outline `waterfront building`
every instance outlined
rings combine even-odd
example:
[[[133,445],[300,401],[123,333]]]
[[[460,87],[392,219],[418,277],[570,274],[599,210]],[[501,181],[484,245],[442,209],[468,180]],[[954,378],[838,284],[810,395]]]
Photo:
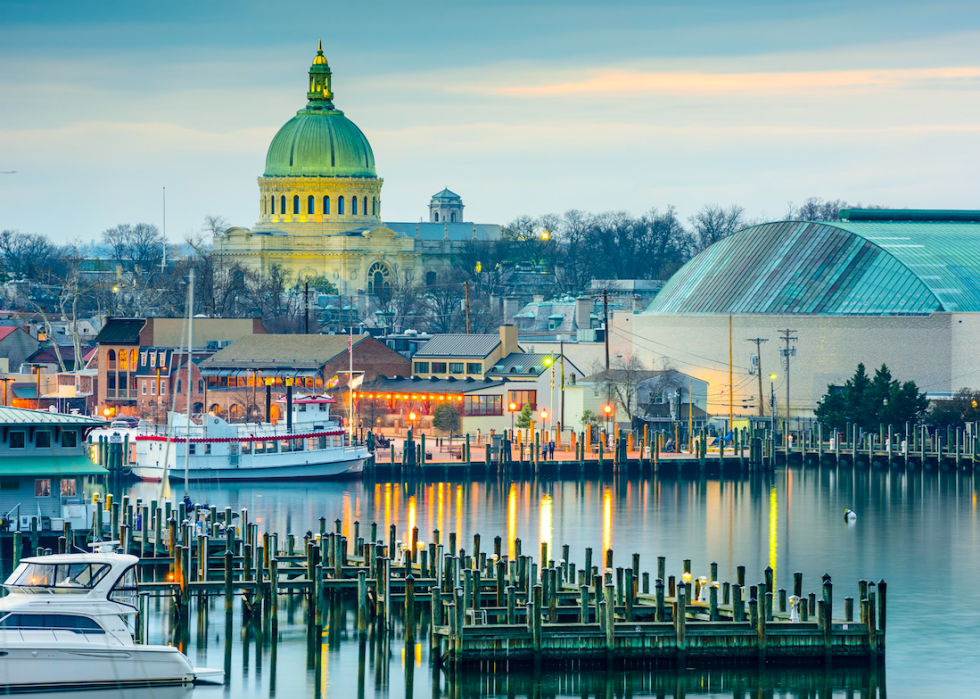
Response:
[[[931,396],[942,397],[964,387],[980,387],[980,375],[976,371],[976,349],[980,344],[980,211],[842,210],[839,222],[780,221],[751,226],[714,244],[683,266],[664,286],[643,313],[616,313],[611,324],[610,342],[614,355],[631,353],[690,374],[712,384],[708,413],[727,416],[731,404],[736,416],[759,415],[775,395],[779,417],[784,417],[788,361],[791,416],[809,417],[829,384],[842,385],[861,361],[871,370],[886,363],[896,380],[912,380]],[[730,351],[733,391],[728,393]]]
[[[0,412],[0,511],[8,530],[32,531],[32,524],[37,531],[60,531],[67,520],[77,529],[91,526],[89,502],[99,478],[108,474],[107,470],[93,462],[85,442],[89,431],[105,424],[103,420],[90,417],[8,407],[1,407]]]
[[[462,250],[468,242],[498,239],[503,232],[499,225],[464,222],[462,198],[447,189],[438,192],[429,203],[429,222],[395,223],[383,221],[381,192],[383,181],[377,174],[374,152],[365,134],[334,104],[332,72],[320,46],[310,68],[306,94],[307,104],[276,133],[268,148],[264,173],[259,178],[259,219],[251,229],[232,227],[214,239],[214,256],[224,262],[239,263],[264,274],[277,264],[296,282],[315,276],[327,277],[346,296],[360,289],[377,295],[397,277],[409,275],[428,284],[435,283],[439,271],[450,267],[452,256]]]
[[[203,389],[208,411],[235,420],[265,414],[266,386],[270,387],[273,402],[283,396],[290,385],[301,391],[320,392],[344,387],[344,396],[352,364],[355,382],[371,381],[380,375],[408,375],[411,365],[408,360],[369,335],[286,335],[264,334],[243,337],[200,363],[200,372],[204,382]],[[335,412],[346,413],[346,401],[338,401],[339,405]],[[279,411],[273,403],[271,419],[276,421]],[[348,353],[349,341],[352,353]]]
[[[164,389],[167,396],[175,387],[176,379],[185,377],[171,359],[171,353],[177,349],[177,358],[181,360],[186,356],[186,318],[109,318],[95,339],[99,350],[89,368],[97,369],[98,412],[105,417],[120,415],[147,417],[165,414],[166,396],[158,396],[156,378],[166,382]],[[261,320],[250,318],[195,318],[193,344],[195,358],[200,359],[244,336],[265,333]],[[189,398],[195,402],[203,401],[203,393],[196,392],[197,380],[191,381]]]

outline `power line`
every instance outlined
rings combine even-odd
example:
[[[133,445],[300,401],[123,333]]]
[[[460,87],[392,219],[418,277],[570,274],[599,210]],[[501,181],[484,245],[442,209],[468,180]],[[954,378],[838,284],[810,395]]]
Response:
[[[764,410],[761,397],[763,392],[762,370],[761,353],[761,344],[768,341],[768,338],[754,338],[752,339],[748,339],[747,341],[756,343],[757,348],[756,361],[756,369],[758,376],[758,383],[760,400],[759,401],[759,417],[764,417]]]
[[[791,359],[795,354],[795,347],[791,349],[790,342],[795,342],[799,339],[791,334],[795,332],[795,330],[788,329],[778,332],[782,335],[781,339],[785,342],[785,348],[781,350],[781,354],[785,357],[786,367],[786,425],[785,429],[789,430],[790,412],[790,367]]]

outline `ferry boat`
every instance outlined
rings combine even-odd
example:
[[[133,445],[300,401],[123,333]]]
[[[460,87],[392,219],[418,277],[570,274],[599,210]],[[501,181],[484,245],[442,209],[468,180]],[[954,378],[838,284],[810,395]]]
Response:
[[[284,398],[276,401],[287,418],[276,424],[264,423],[230,424],[216,415],[204,414],[199,424],[178,413],[169,413],[167,428],[152,426],[139,428],[136,435],[137,455],[132,474],[144,480],[160,480],[167,476],[173,480],[203,481],[224,480],[293,480],[344,477],[359,473],[369,455],[366,447],[345,445],[345,431],[329,417],[330,406],[336,402],[330,395],[298,394],[290,400]]]
[[[112,552],[117,542],[98,542],[93,553],[51,555],[23,559],[3,585],[9,594],[0,600],[0,682],[6,690],[66,690],[83,688],[186,684],[204,681],[221,683],[224,671],[195,668],[189,658],[174,647],[136,644],[133,637],[134,619],[138,611],[137,557]]]

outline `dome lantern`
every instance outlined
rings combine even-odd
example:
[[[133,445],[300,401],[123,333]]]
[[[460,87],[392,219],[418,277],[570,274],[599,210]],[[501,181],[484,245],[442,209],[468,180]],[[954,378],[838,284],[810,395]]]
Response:
[[[310,84],[310,89],[307,94],[308,102],[307,109],[317,110],[322,109],[333,109],[332,99],[333,95],[331,88],[331,71],[322,49],[322,39],[318,43],[317,54],[314,59],[309,72]]]

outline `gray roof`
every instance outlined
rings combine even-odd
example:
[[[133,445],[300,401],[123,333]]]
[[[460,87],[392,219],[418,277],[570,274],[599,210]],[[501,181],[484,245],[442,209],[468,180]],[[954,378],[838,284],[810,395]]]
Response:
[[[502,237],[503,229],[499,224],[449,223],[417,222],[385,222],[384,226],[396,232],[399,237],[416,237],[416,231],[420,240],[436,241],[443,240],[446,236],[447,230],[449,241],[466,241],[474,238],[474,226],[476,230],[476,238],[481,241],[490,240],[497,240]]]
[[[550,353],[541,354],[537,353],[512,353],[503,358],[487,371],[487,376],[539,375],[549,367],[545,365],[545,359],[553,357]],[[529,369],[534,369],[533,374]]]
[[[364,383],[359,390],[359,395],[374,393],[405,392],[403,393],[430,394],[449,393],[458,394],[481,390],[490,387],[502,385],[507,380],[474,379],[470,377],[463,379],[456,379],[451,377],[447,379],[396,376],[392,377],[379,376],[374,381]]]
[[[319,368],[337,356],[347,351],[348,336],[344,335],[258,334],[241,337],[200,364],[202,368],[232,367],[237,369],[254,368]],[[353,335],[353,341],[355,345],[370,336],[364,335]]]
[[[24,409],[9,407],[0,407],[0,425],[40,425],[96,427],[105,425],[106,421],[99,418],[79,415],[56,413],[45,411]]]
[[[419,349],[414,356],[415,358],[434,357],[460,357],[485,358],[500,345],[500,337],[496,334],[444,334],[435,336]]]
[[[461,197],[447,188],[444,188],[443,190],[433,195],[431,199],[450,199],[457,200],[461,199]]]

